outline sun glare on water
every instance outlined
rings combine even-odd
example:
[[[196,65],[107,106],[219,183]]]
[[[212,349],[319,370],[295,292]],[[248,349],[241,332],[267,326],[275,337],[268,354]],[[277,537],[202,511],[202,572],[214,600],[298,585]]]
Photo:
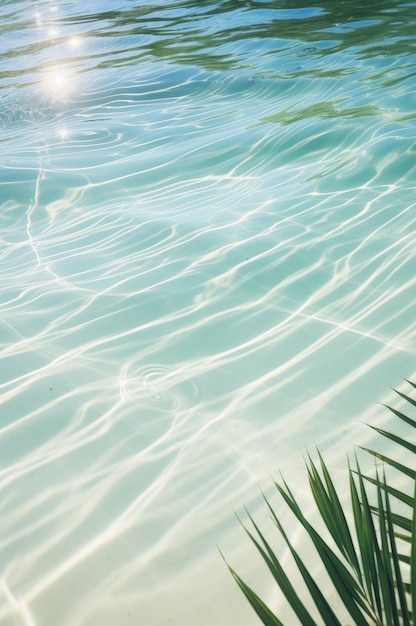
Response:
[[[48,98],[53,100],[64,101],[67,99],[70,93],[74,88],[74,75],[65,67],[55,66],[46,73],[42,82],[43,84],[43,89]]]
[[[71,48],[75,49],[79,49],[81,46],[81,37],[77,36],[72,36],[69,40],[69,42],[68,42]]]
[[[79,50],[82,44],[82,38],[78,35],[72,35],[66,38],[59,25],[53,18],[45,16],[40,12],[36,11],[33,16],[37,26],[40,30],[41,36],[43,43],[55,44],[59,38],[59,45],[63,44],[67,49],[63,56],[57,55],[55,50],[51,59],[49,47],[45,45],[45,57],[50,57],[44,59],[48,62],[48,70],[45,65],[44,75],[41,81],[43,89],[47,97],[54,100],[65,101],[74,87],[74,71],[69,69],[69,65],[74,58],[75,51]],[[52,4],[49,8],[49,13],[54,13],[58,11],[58,7]]]

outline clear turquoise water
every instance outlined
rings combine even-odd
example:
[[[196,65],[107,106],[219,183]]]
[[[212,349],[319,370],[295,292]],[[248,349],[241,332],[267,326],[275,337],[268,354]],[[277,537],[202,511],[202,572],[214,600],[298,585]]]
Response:
[[[34,2],[3,0],[0,9],[1,160],[0,165],[1,428],[0,432],[1,542],[0,621],[1,626],[205,625],[256,624],[217,553],[217,543],[234,562],[257,576],[256,566],[232,510],[259,506],[258,484],[267,489],[270,474],[280,470],[302,486],[302,453],[318,443],[330,463],[339,464],[347,450],[370,435],[361,425],[381,412],[374,403],[415,370],[416,48],[416,2],[379,1],[366,3],[322,1],[313,6],[297,1],[174,1]]]

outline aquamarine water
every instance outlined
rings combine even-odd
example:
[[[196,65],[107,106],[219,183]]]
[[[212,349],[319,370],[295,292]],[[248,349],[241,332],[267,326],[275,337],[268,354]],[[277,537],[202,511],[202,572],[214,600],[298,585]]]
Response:
[[[254,580],[275,606],[281,602],[268,587],[232,511],[260,507],[257,484],[266,489],[279,468],[301,491],[307,487],[302,470],[304,451],[318,445],[332,466],[343,465],[347,450],[371,436],[362,423],[377,418],[388,390],[415,371],[416,59],[416,2],[381,0],[367,2],[323,0],[314,5],[293,0],[272,1],[110,0],[88,2],[3,0],[0,7],[1,160],[0,165],[0,344],[0,486],[0,622],[1,626],[253,625],[258,623],[236,588],[217,550],[218,544],[233,564]]]

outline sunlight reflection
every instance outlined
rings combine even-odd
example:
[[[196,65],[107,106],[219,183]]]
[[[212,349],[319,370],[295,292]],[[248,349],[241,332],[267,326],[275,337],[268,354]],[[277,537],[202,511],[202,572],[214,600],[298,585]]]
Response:
[[[78,36],[72,36],[69,40],[69,44],[72,48],[77,49],[81,46],[81,38]]]
[[[69,137],[69,133],[66,127],[64,127],[64,126],[60,128],[58,133],[61,139],[66,139]]]
[[[69,94],[72,84],[72,77],[64,67],[53,67],[47,74],[43,82],[44,88],[48,95],[55,99],[65,99]]]

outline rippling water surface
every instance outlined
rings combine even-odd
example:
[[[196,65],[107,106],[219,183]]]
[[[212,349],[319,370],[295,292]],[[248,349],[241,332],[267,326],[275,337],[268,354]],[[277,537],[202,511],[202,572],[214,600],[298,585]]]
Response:
[[[361,423],[381,412],[375,404],[389,387],[413,375],[415,354],[416,76],[416,3],[388,0],[305,3],[298,0],[264,1],[109,0],[87,2],[3,0],[0,9],[1,162],[0,167],[1,426],[0,435],[1,533],[0,623],[5,626],[208,625],[257,624],[221,561],[216,544],[250,577],[258,571],[232,509],[259,507],[258,484],[265,488],[279,468],[298,485],[304,484],[302,453],[318,443],[330,463],[344,457],[349,447],[369,436]]]

